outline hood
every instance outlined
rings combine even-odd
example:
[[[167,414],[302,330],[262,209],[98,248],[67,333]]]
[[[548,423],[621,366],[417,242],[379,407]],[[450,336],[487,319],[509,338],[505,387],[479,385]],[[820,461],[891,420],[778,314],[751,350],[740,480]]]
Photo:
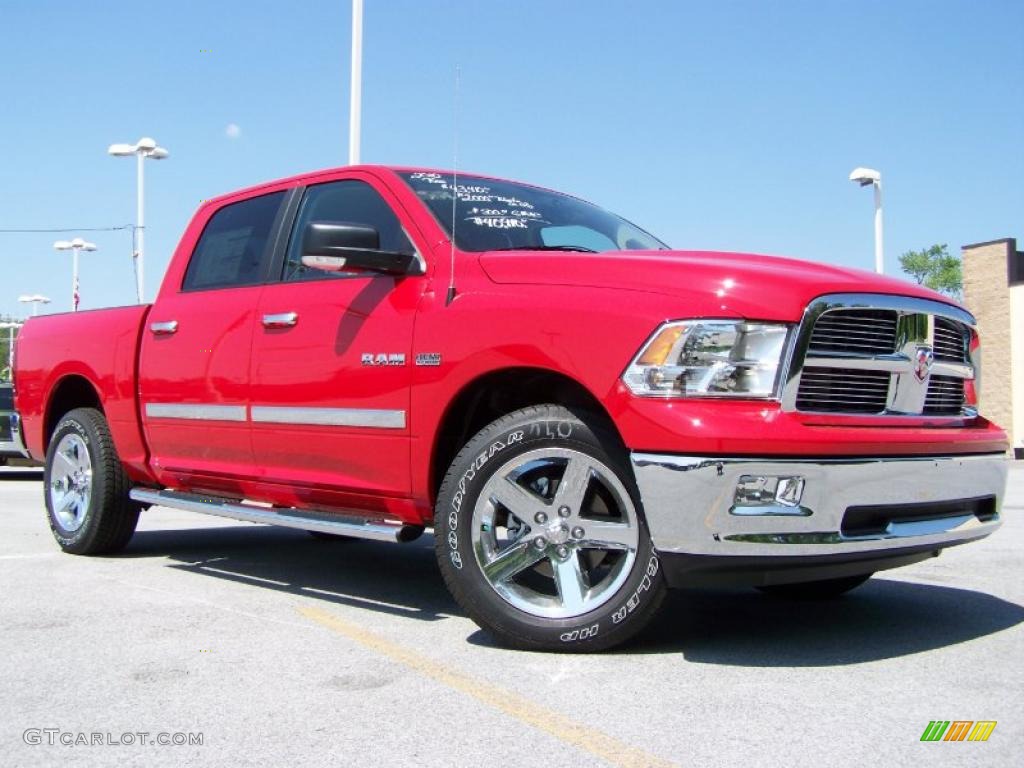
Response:
[[[931,290],[904,280],[887,277],[866,271],[787,258],[750,254],[704,251],[626,251],[595,254],[551,251],[493,251],[480,254],[482,268],[492,281],[502,284],[556,285],[638,291],[684,299],[702,314],[719,312],[754,319],[796,320],[811,300],[822,295],[836,293],[878,293],[918,297],[953,304],[951,300]]]

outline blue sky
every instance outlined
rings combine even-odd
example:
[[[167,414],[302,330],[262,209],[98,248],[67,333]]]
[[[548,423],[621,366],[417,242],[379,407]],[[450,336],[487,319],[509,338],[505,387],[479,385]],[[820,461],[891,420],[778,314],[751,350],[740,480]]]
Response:
[[[453,151],[453,85],[455,65],[461,68],[459,167],[529,181],[580,195],[634,220],[675,247],[773,253],[868,268],[873,266],[871,194],[846,180],[852,167],[868,164],[884,173],[888,269],[906,249],[1024,235],[1024,4],[1016,1],[692,2],[365,0],[363,161],[451,167]],[[148,6],[125,2],[40,2],[0,4],[0,229],[118,226],[134,222],[134,165],[105,155],[107,144],[152,136],[171,151],[171,159],[147,165],[147,290],[151,297],[183,228],[201,199],[272,178],[346,163],[350,8],[349,2],[177,2]],[[73,234],[0,234],[0,313],[26,314],[17,295],[40,292],[54,299],[50,312],[69,308],[71,257],[52,250],[53,241]],[[82,258],[82,309],[134,301],[128,232],[82,232],[101,249]]]

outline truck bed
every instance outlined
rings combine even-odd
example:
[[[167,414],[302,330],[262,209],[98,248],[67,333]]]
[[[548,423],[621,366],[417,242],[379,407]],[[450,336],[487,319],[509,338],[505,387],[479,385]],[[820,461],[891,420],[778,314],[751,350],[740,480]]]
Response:
[[[110,426],[116,447],[131,476],[140,479],[148,477],[145,446],[142,436],[137,403],[136,386],[140,336],[150,309],[150,304],[29,318],[17,338],[15,375],[16,409],[20,415],[26,447],[33,459],[44,461],[47,447],[46,440],[53,426],[49,421],[50,408],[63,394],[89,386],[97,395]]]

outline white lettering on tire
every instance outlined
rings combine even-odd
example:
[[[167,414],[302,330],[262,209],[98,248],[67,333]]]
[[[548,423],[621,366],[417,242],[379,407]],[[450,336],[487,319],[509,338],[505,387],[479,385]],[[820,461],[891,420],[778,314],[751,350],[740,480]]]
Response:
[[[448,516],[448,530],[447,540],[450,550],[450,558],[454,567],[461,570],[463,566],[462,558],[458,550],[458,539],[459,513],[464,500],[467,486],[471,482],[482,467],[494,456],[506,448],[522,441],[524,436],[524,431],[519,430],[509,434],[504,441],[500,440],[494,441],[489,447],[474,458],[469,467],[460,479],[451,504],[452,508]]]
[[[591,626],[560,634],[560,641],[565,642],[582,641],[593,637],[597,635],[600,627],[599,622]]]
[[[649,561],[643,578],[637,588],[627,600],[625,604],[615,611],[611,616],[613,624],[621,623],[629,614],[633,612],[640,603],[642,594],[650,589],[652,584],[652,579],[656,575],[659,568],[659,561],[656,555],[652,555]]]

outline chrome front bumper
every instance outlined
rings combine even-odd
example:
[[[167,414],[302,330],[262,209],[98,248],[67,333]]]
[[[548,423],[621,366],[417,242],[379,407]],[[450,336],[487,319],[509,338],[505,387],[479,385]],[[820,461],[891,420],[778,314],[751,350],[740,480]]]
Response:
[[[655,549],[662,553],[732,558],[780,558],[862,555],[866,558],[915,550],[938,549],[987,536],[1001,524],[999,512],[1006,485],[1008,463],[1003,455],[926,458],[857,458],[821,460],[758,458],[720,458],[633,453],[631,459]],[[737,504],[735,496],[739,480],[759,477],[799,477],[804,479],[802,497],[795,506],[769,505],[758,508]],[[917,505],[916,520],[889,522],[884,529],[867,535],[844,535],[842,521],[849,508]],[[945,513],[931,520],[919,512],[930,504],[995,497],[991,515]]]

